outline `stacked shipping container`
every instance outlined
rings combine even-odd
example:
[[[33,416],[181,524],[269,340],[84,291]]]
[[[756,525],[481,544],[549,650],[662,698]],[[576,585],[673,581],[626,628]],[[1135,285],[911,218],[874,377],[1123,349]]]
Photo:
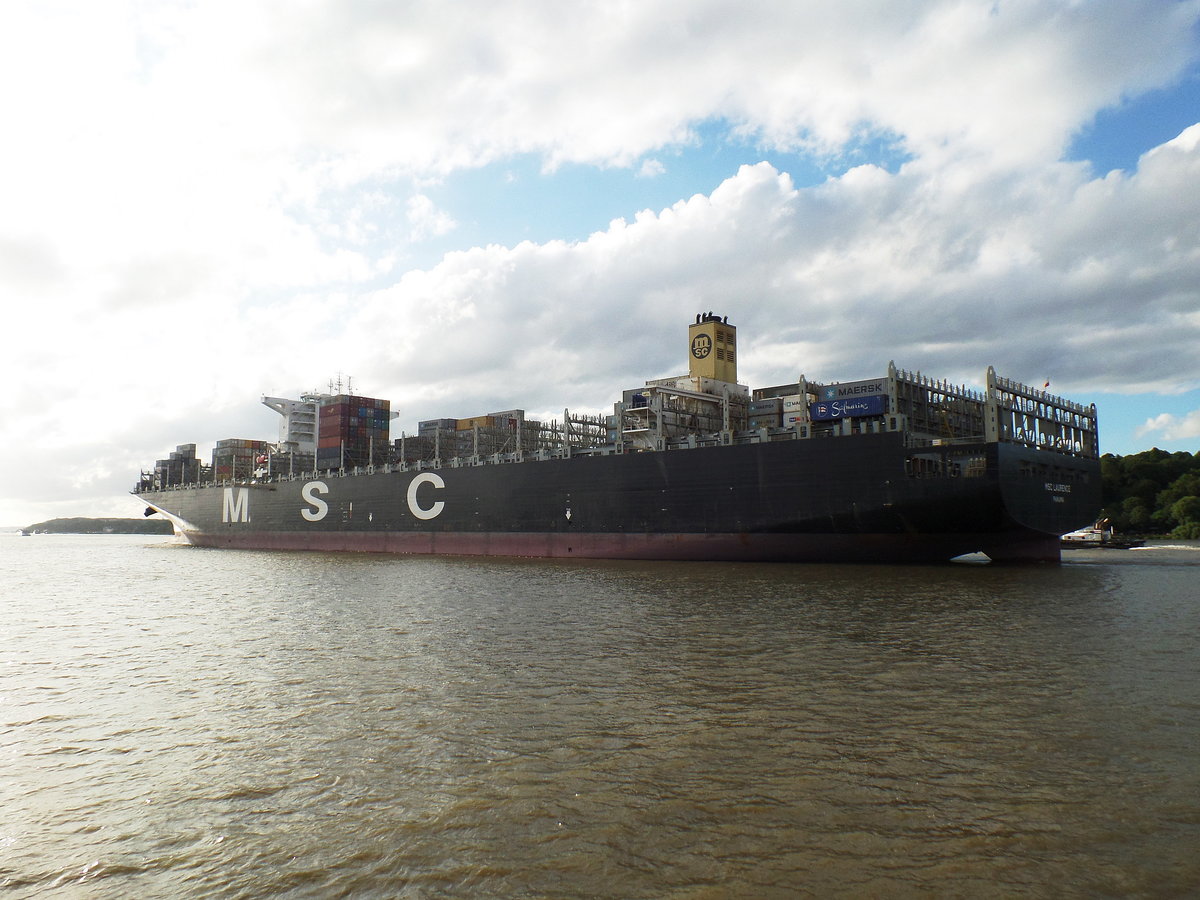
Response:
[[[393,442],[392,461],[410,463],[437,458],[487,456],[496,453],[511,453],[519,450],[532,451],[542,446],[540,422],[524,420],[524,410],[513,409],[460,419],[444,418],[425,420],[418,423],[417,436],[406,436]]]
[[[272,475],[289,475],[314,471],[315,465],[315,456],[313,452],[291,451],[274,451],[269,455],[268,472]]]
[[[170,452],[168,459],[156,461],[153,476],[157,485],[164,487],[182,484],[195,483],[200,480],[200,462],[196,455],[196,444],[191,443],[178,445],[175,451]]]
[[[816,400],[816,395],[807,389],[802,394],[800,383],[785,385],[755,389],[750,407],[751,427],[792,427],[799,424],[806,424],[810,422],[809,405]]]
[[[388,443],[391,413],[389,400],[342,394],[322,399],[318,408],[318,432],[316,456],[316,466],[318,470],[356,467],[387,462]]]
[[[457,430],[459,420],[450,418],[437,419],[421,421],[418,425],[418,436],[431,437],[441,431],[453,431]]]
[[[216,441],[212,457],[212,471],[216,481],[250,479],[257,468],[267,469],[267,458],[270,451],[270,445],[267,441],[244,439],[224,439]]]
[[[777,397],[753,400],[749,404],[748,428],[765,428],[780,427],[782,419],[782,399]]]

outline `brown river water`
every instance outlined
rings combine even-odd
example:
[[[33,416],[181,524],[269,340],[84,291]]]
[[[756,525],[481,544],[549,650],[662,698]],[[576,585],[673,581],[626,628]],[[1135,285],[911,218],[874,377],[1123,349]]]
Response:
[[[0,897],[269,897],[760,898],[806,896],[1189,896],[1200,890],[1200,544],[1173,543],[1132,551],[1068,551],[1061,566],[950,565],[933,567],[565,562],[195,550],[158,537],[0,535]]]

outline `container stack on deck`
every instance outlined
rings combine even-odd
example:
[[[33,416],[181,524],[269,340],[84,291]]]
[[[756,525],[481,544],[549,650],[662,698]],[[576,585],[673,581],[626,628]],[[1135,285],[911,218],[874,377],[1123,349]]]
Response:
[[[322,399],[318,408],[318,435],[315,465],[318,470],[347,468],[388,463],[390,419],[390,402],[386,400],[343,394]]]
[[[290,475],[314,471],[316,466],[315,454],[311,452],[283,450],[269,453],[268,473],[272,475]]]
[[[748,428],[776,428],[781,426],[782,418],[782,399],[778,397],[751,400],[748,411],[749,418],[748,423]]]
[[[531,452],[543,446],[542,427],[540,422],[524,419],[524,410],[514,409],[465,418],[439,418],[419,422],[416,436],[406,435],[393,441],[392,460],[409,464],[425,460],[490,456],[497,453]]]
[[[255,470],[267,468],[266,460],[270,450],[270,445],[267,441],[229,438],[216,441],[212,457],[212,467],[213,477],[218,481],[249,479],[253,477]]]
[[[170,452],[167,459],[156,461],[153,474],[154,483],[161,487],[193,483],[200,481],[200,461],[196,456],[196,443],[178,445],[175,451]]]
[[[816,393],[798,383],[754,389],[750,406],[749,428],[792,427],[810,422],[809,409],[811,403],[818,399]]]

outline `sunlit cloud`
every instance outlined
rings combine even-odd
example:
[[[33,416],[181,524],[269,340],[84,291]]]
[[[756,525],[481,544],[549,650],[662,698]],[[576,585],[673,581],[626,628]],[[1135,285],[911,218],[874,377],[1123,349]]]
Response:
[[[1136,429],[1136,434],[1140,437],[1156,433],[1166,440],[1180,440],[1200,437],[1200,408],[1181,416],[1166,413],[1147,419],[1143,425]]]

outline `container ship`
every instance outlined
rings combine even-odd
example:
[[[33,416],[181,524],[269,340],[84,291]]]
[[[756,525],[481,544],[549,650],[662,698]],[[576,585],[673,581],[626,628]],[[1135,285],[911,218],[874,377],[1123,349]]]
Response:
[[[987,371],[980,390],[888,366],[875,377],[835,383],[808,380],[751,390],[737,381],[737,328],[721,316],[701,312],[688,327],[688,374],[651,381],[623,392],[610,415],[564,413],[561,421],[529,420],[521,409],[420,422],[416,432],[392,439],[390,403],[340,390],[261,401],[283,417],[278,442],[227,438],[217,442],[209,465],[197,458],[195,444],[183,444],[142,474],[133,492],[152,514],[167,516],[178,534],[196,546],[229,548],[618,559],[825,562],[936,562],[980,552],[994,561],[1058,561],[1061,536],[1094,521],[1102,505],[1096,410]]]

